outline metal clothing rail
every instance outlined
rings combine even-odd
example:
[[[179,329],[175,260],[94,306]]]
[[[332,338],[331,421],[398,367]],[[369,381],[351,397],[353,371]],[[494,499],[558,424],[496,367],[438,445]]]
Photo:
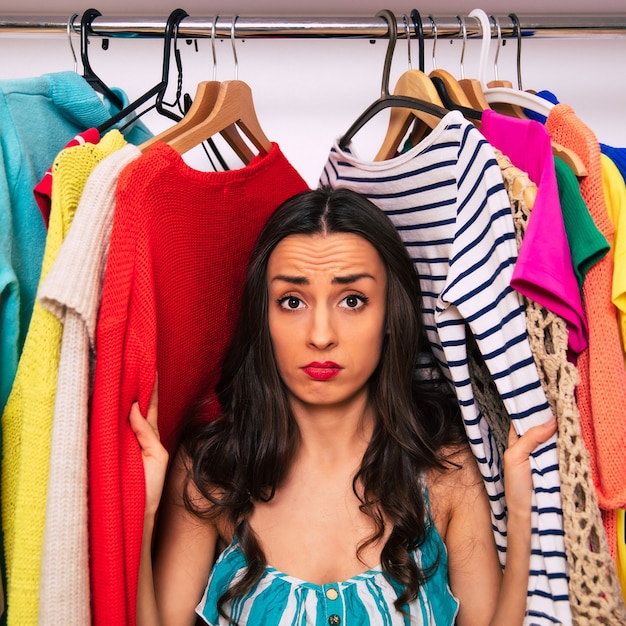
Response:
[[[387,37],[387,25],[381,17],[259,17],[237,16],[235,23],[235,38],[242,39],[273,38],[355,38],[378,39]],[[535,15],[517,15],[522,37],[547,38],[626,37],[626,13],[621,14]],[[91,25],[90,35],[106,37],[153,38],[163,37],[167,16],[110,16],[102,15],[94,19]],[[6,34],[19,35],[66,34],[70,23],[75,32],[80,32],[80,18],[58,16],[4,16],[0,14],[0,37]],[[424,38],[455,38],[460,36],[460,19],[456,16],[434,16],[422,15]],[[203,38],[211,36],[215,16],[189,16],[180,23],[178,35],[185,38]],[[234,15],[219,16],[215,25],[215,37],[225,39],[231,37],[231,29]],[[494,15],[501,28],[501,36],[505,38],[518,37],[514,22],[510,15]],[[480,23],[474,18],[462,16],[465,22],[467,37],[481,37]],[[398,15],[398,38],[406,37],[402,15]],[[495,37],[495,24],[492,29]]]

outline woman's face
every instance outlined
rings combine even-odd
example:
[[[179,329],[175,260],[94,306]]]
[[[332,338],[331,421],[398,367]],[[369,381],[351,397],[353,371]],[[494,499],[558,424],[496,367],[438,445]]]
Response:
[[[385,265],[375,248],[359,235],[337,233],[328,235],[291,235],[282,240],[269,257],[267,276],[269,299],[269,328],[276,360],[282,379],[289,391],[291,401],[311,408],[317,406],[339,406],[366,397],[369,379],[379,362],[385,326],[387,280]]]

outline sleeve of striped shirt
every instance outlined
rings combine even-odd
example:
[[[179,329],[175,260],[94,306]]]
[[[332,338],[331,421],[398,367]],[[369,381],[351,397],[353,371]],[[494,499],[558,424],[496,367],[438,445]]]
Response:
[[[550,409],[541,387],[526,334],[525,315],[520,296],[509,286],[517,254],[509,202],[491,146],[472,127],[467,127],[461,140],[457,168],[457,222],[446,284],[437,301],[436,324],[461,406],[468,436],[476,451],[483,450],[477,456],[490,498],[495,502],[500,498],[502,487],[497,453],[485,419],[474,402],[469,375],[466,346],[463,341],[467,326],[473,335],[518,433],[522,434],[532,426],[546,421],[550,416]],[[564,623],[570,622],[559,474],[554,437],[533,454],[531,461],[534,488],[532,517],[533,527],[531,566],[529,586],[528,616],[534,618],[533,623],[554,623],[549,616],[557,617]],[[503,530],[496,505],[496,538]]]

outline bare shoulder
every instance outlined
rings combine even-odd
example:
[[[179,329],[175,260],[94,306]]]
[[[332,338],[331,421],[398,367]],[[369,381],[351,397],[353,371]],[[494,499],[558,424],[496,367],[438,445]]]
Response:
[[[430,470],[427,476],[427,484],[432,515],[440,535],[445,539],[448,525],[455,512],[465,508],[484,493],[484,484],[476,461],[469,446],[446,447],[441,453],[446,461],[444,468],[435,468]]]

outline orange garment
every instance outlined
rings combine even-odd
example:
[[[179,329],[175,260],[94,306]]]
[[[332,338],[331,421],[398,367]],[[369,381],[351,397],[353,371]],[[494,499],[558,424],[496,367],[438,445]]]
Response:
[[[580,414],[582,435],[591,457],[591,469],[600,507],[604,510],[603,519],[611,548],[615,558],[616,534],[614,510],[626,504],[626,420],[623,413],[626,402],[626,377],[615,307],[612,301],[613,254],[609,252],[604,258],[590,269],[583,285],[583,298],[589,324],[589,347],[579,355],[578,364],[580,383],[577,389],[577,401]],[[604,200],[599,143],[595,135],[575,114],[569,105],[558,104],[551,111],[545,126],[554,141],[575,151],[581,158],[589,174],[580,183],[581,193],[596,225],[611,245],[614,232]]]

